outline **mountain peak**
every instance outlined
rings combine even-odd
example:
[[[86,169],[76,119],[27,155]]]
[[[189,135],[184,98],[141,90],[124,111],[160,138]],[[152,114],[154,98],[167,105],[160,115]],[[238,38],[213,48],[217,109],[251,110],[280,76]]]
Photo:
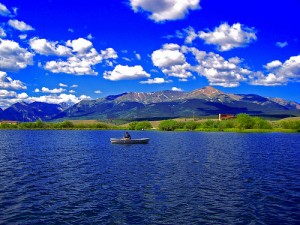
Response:
[[[202,95],[203,97],[203,95],[210,98],[214,97],[218,95],[223,95],[224,93],[219,90],[215,88],[210,86],[207,86],[200,89],[197,89],[189,93],[191,94],[188,95],[193,96],[197,96]]]

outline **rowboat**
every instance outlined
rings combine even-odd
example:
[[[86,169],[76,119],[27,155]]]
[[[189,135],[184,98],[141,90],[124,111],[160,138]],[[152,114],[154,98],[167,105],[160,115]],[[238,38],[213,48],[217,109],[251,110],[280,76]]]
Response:
[[[110,142],[113,144],[147,144],[149,142],[150,138],[146,138],[134,139],[127,139],[121,138],[123,139],[114,138],[110,138]]]

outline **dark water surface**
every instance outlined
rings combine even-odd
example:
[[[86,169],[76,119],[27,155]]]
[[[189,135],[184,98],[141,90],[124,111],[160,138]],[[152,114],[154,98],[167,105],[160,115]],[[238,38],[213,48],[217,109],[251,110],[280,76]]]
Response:
[[[109,137],[121,137],[124,131],[0,131],[0,224],[300,224],[300,134],[289,134],[273,133],[263,134],[171,132],[131,132],[132,137],[151,137],[150,143],[145,145],[110,145]]]

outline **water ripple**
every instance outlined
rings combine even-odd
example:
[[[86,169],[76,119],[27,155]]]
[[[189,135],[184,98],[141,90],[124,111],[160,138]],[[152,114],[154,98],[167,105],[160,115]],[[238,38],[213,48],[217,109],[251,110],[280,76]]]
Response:
[[[278,134],[195,133],[191,132],[182,133],[166,132],[131,132],[134,137],[151,137],[151,142],[146,145],[111,145],[108,138],[123,136],[121,131],[0,131],[1,148],[0,153],[0,224],[299,224],[300,206],[300,134]]]

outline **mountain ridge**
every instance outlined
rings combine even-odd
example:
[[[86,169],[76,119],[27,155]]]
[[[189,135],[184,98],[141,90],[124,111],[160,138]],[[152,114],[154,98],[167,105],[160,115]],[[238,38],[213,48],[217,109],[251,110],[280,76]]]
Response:
[[[207,86],[190,92],[166,91],[150,92],[146,93],[142,92],[131,92],[113,96],[113,97],[81,101],[63,112],[54,117],[54,119],[78,119],[82,118],[89,119],[146,119],[161,118],[190,117],[191,115],[202,116],[215,115],[219,113],[229,113],[233,114],[242,113],[247,113],[253,115],[270,115],[279,116],[300,115],[300,105],[295,102],[289,102],[285,100],[279,101],[272,101],[272,99],[253,94],[227,94],[211,86]]]
[[[0,120],[10,120],[27,121],[43,120],[47,121],[73,119],[71,120],[90,119],[99,119],[103,120],[120,119],[139,120],[146,119],[151,120],[157,118],[169,118],[199,116],[197,117],[216,115],[220,113],[225,114],[231,114],[246,113],[252,115],[278,117],[296,116],[300,115],[300,104],[296,102],[290,101],[280,98],[269,98],[254,94],[227,94],[211,86],[207,86],[188,92],[182,92],[169,90],[153,92],[133,92],[123,93],[116,95],[110,95],[105,97],[92,100],[83,100],[74,105],[62,104],[53,104],[38,102],[28,103],[22,102],[16,103],[2,111],[0,109]]]

